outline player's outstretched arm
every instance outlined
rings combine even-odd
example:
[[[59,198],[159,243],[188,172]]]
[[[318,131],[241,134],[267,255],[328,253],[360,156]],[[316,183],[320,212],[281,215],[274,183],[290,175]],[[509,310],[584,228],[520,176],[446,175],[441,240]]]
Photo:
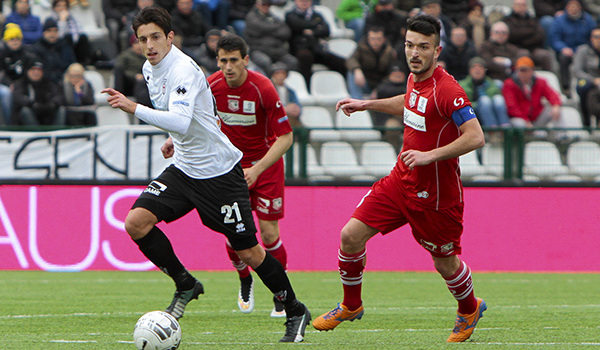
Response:
[[[404,101],[405,94],[383,99],[363,100],[348,98],[343,99],[337,102],[336,106],[336,110],[342,110],[346,116],[350,116],[350,114],[358,111],[371,110],[393,115],[403,115]]]
[[[107,100],[110,106],[114,108],[118,108],[122,110],[127,113],[134,114],[134,113],[138,104],[130,100],[120,92],[112,88],[106,88],[101,91],[101,93],[107,93],[108,95]]]

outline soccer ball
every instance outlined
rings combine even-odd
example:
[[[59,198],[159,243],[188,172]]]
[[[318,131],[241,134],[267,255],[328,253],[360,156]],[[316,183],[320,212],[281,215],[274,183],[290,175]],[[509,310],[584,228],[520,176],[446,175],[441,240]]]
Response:
[[[138,350],[173,350],[178,348],[180,344],[182,336],[182,330],[177,320],[171,314],[161,311],[153,311],[145,314],[140,317],[135,326],[133,334],[134,342]]]

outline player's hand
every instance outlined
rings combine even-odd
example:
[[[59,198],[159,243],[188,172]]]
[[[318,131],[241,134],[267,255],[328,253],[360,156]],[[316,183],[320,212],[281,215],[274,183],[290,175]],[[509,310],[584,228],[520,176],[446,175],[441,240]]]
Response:
[[[364,101],[362,100],[354,99],[350,98],[346,98],[337,102],[336,107],[336,111],[340,110],[341,109],[346,116],[350,116],[351,113],[364,110]]]
[[[249,167],[251,168],[247,168],[243,169],[244,173],[244,177],[246,181],[249,188],[253,186],[255,184],[260,173],[255,167]]]
[[[407,166],[411,171],[417,166],[422,166],[430,164],[433,161],[427,152],[423,152],[415,150],[408,150],[401,153],[401,159]]]
[[[112,88],[105,88],[100,92],[108,94],[107,100],[110,106],[114,108],[118,108],[128,113],[133,114],[138,104],[130,100],[124,95],[120,92]]]
[[[171,137],[169,137],[162,146],[161,149],[162,154],[165,159],[171,158],[174,154],[174,149],[173,142]]]

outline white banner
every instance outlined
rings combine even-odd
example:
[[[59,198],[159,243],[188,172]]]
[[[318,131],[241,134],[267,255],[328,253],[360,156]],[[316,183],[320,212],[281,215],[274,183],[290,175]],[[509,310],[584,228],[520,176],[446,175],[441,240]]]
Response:
[[[172,161],[163,159],[160,148],[169,134],[152,126],[142,125],[117,125],[46,132],[18,132],[0,131],[0,180],[144,180],[154,178]]]

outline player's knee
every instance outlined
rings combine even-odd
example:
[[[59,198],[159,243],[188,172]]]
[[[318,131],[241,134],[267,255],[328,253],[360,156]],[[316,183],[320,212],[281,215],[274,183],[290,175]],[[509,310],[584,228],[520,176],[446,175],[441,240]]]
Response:
[[[126,232],[130,235],[132,239],[139,239],[145,236],[152,228],[156,224],[156,220],[153,220],[153,214],[148,215],[146,210],[143,211],[134,209],[129,212],[125,220],[124,224]]]
[[[358,233],[357,231],[353,230],[346,225],[342,230],[340,236],[341,247],[343,251],[348,253],[352,253],[357,250],[361,250],[364,246],[365,242]]]

